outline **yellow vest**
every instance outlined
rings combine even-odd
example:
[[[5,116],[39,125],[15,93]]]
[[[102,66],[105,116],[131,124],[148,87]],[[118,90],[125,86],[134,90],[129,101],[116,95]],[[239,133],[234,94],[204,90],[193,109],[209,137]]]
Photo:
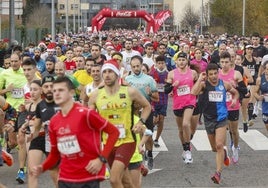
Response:
[[[136,148],[134,154],[133,153],[131,160],[130,158],[130,163],[134,163],[143,161],[143,157],[142,154],[139,153],[138,146],[140,142],[141,139],[140,134],[136,134]],[[134,124],[138,123],[138,122],[140,118],[138,116],[134,115]]]
[[[128,91],[128,87],[126,86],[120,86],[120,88],[118,92],[112,96],[107,94],[104,88],[99,89],[98,92],[97,100],[96,105],[98,111],[101,116],[106,119],[113,124],[116,125],[119,130],[120,134],[119,138],[116,143],[115,145],[116,147],[126,143],[130,143],[135,142],[132,130],[132,120],[133,116],[132,111],[132,101],[129,96]],[[105,132],[102,136],[103,140],[103,142],[105,145],[108,137],[108,136]]]

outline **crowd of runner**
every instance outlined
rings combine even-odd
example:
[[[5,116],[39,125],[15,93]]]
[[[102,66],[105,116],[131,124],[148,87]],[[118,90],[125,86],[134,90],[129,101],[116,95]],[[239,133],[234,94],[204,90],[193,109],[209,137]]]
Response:
[[[158,141],[163,130],[168,106],[172,105],[182,149],[182,160],[186,165],[194,162],[191,143],[198,124],[204,124],[212,150],[216,152],[215,171],[210,178],[216,185],[220,183],[223,165],[236,164],[239,160],[239,135],[239,116],[241,111],[242,126],[245,133],[254,125],[254,119],[261,115],[268,132],[268,42],[257,33],[247,37],[208,34],[200,35],[166,32],[153,33],[149,34],[137,31],[121,30],[72,35],[58,34],[54,43],[48,34],[39,44],[29,43],[25,48],[14,42],[8,49],[6,41],[0,40],[0,166],[7,165],[12,167],[14,160],[18,160],[19,166],[18,172],[14,172],[14,179],[20,184],[27,182],[28,187],[38,187],[38,175],[48,169],[56,187],[99,187],[101,180],[109,178],[112,187],[142,187],[142,178],[154,167],[153,148],[161,147]],[[18,148],[18,159],[13,159],[12,151]],[[230,136],[231,143],[227,143],[226,137],[227,131]],[[168,104],[168,98],[172,99],[172,104]],[[43,154],[47,158],[43,162]],[[156,136],[152,135],[156,129]]]

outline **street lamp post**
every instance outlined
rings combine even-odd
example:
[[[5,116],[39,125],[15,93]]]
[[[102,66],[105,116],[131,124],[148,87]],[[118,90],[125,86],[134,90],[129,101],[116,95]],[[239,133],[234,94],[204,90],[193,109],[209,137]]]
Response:
[[[9,43],[11,46],[12,42],[14,42],[15,38],[15,4],[14,0],[9,0],[9,25],[10,28],[9,37],[10,40]]]
[[[201,7],[201,24],[200,28],[201,26],[200,31],[201,36],[203,33],[203,13],[204,15],[203,10],[204,12],[203,7],[203,0],[202,0]]]
[[[52,6],[51,10],[52,12],[51,21],[51,25],[52,31],[51,32],[52,38],[52,42],[55,42],[55,0],[50,1],[52,2]]]
[[[69,11],[68,0],[66,0],[66,4],[65,2],[66,6],[65,15],[65,26],[66,24],[65,28],[66,26],[66,31],[67,35],[69,32]]]
[[[245,6],[246,2],[247,1],[243,0],[243,10],[242,23],[242,34],[244,37],[245,33]]]

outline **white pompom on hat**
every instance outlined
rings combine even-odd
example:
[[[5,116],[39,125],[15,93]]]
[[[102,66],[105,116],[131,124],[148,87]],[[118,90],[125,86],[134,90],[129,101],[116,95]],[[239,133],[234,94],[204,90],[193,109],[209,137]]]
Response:
[[[115,72],[119,77],[120,74],[119,65],[115,59],[111,59],[107,61],[103,64],[101,71],[101,75],[102,74],[104,70],[110,69]]]

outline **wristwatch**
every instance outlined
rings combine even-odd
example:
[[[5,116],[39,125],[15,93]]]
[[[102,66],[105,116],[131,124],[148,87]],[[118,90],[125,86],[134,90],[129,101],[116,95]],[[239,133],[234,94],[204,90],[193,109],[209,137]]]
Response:
[[[139,121],[144,124],[146,124],[146,120],[145,120],[142,118],[140,118]]]
[[[107,159],[104,157],[100,155],[99,154],[99,158],[102,163],[107,163]]]

